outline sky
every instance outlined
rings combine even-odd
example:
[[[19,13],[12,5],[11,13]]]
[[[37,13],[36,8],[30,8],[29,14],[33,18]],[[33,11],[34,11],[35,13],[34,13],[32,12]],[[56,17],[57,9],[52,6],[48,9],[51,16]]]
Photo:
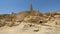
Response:
[[[16,13],[26,10],[30,10],[30,4],[32,4],[33,8],[33,10],[39,10],[41,12],[46,12],[59,11],[60,9],[60,0],[0,0],[0,14],[9,14],[13,12]]]

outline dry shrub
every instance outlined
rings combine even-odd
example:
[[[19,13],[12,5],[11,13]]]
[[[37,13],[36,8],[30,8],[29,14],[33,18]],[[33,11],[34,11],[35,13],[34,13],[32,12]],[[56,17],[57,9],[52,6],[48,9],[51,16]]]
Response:
[[[38,29],[36,30],[34,30],[34,32],[38,32],[40,30]]]

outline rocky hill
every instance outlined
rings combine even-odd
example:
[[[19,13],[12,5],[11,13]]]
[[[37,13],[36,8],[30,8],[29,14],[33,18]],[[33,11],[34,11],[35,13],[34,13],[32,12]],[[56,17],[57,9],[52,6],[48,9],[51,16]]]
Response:
[[[60,12],[59,11],[55,12],[51,12],[41,13],[40,11],[36,10],[32,10],[32,5],[30,8],[30,11],[23,11],[18,13],[6,14],[1,14],[0,17],[0,34],[60,34]]]

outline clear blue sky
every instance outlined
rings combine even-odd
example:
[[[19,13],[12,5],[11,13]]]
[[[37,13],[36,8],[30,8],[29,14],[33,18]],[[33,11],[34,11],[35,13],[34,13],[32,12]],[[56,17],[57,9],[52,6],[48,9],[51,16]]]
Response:
[[[36,10],[38,10],[42,12],[55,11],[60,10],[60,0],[0,0],[0,14],[4,14],[14,12],[18,12],[26,10],[29,10],[30,7],[29,7],[31,3],[33,5],[33,9]]]

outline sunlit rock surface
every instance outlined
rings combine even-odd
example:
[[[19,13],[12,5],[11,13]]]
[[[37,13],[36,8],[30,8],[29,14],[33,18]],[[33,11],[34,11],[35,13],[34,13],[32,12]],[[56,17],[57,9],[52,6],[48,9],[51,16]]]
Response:
[[[53,25],[54,24],[56,23],[53,23],[52,25],[48,24],[47,23],[43,24],[39,24],[27,23],[22,22],[17,26],[10,27],[6,26],[0,28],[0,34],[60,34],[60,25]]]

